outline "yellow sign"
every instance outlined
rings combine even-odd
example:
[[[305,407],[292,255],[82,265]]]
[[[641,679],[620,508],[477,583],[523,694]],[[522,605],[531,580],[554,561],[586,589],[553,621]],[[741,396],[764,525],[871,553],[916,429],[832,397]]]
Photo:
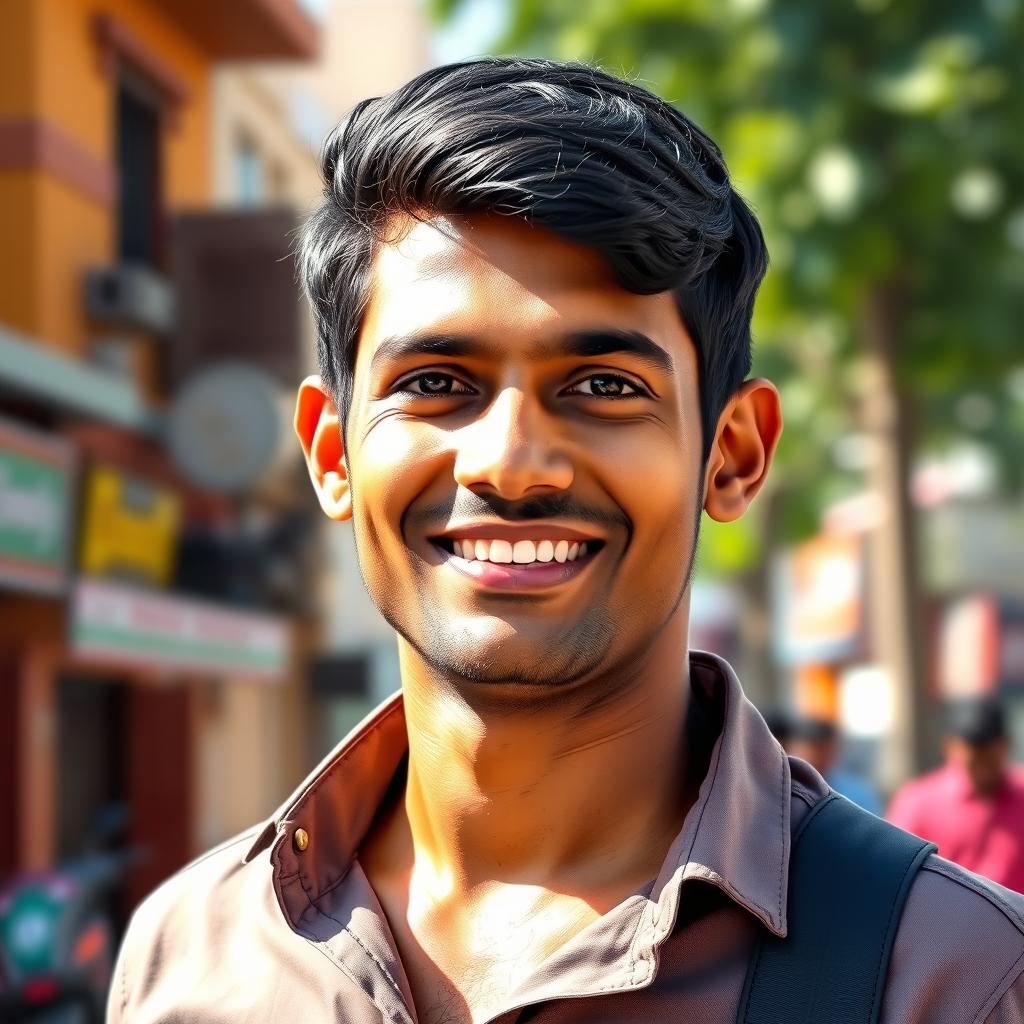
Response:
[[[172,575],[181,515],[181,503],[177,494],[149,482],[128,476],[113,467],[100,465],[92,468],[87,478],[84,499],[84,515],[80,562],[83,572],[94,575],[131,577],[163,585],[169,584]]]

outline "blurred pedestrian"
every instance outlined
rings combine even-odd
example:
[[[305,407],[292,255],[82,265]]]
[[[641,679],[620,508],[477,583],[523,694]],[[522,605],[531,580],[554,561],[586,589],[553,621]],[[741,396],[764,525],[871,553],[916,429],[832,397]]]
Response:
[[[871,781],[858,772],[841,765],[841,735],[835,723],[817,717],[795,715],[779,709],[773,709],[765,713],[765,718],[773,734],[788,753],[805,761],[821,774],[832,789],[872,813],[881,816],[883,810],[881,798]]]
[[[887,815],[891,822],[937,844],[941,855],[1009,888],[1024,892],[1024,768],[1011,764],[1004,709],[997,699],[986,697],[956,701],[946,709],[945,766],[908,783],[895,795]]]

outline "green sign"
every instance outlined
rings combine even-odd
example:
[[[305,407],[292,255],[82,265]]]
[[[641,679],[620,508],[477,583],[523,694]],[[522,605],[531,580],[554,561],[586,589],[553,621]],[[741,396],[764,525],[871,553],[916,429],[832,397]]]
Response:
[[[63,588],[67,579],[69,534],[68,515],[72,469],[72,451],[69,444],[0,418],[0,586],[53,592]]]

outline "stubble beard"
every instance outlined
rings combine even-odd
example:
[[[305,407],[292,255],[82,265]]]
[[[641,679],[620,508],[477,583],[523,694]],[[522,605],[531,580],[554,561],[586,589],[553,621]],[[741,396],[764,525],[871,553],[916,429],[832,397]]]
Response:
[[[418,621],[414,624],[409,621],[410,616],[389,602],[374,600],[383,617],[423,660],[432,671],[453,684],[466,683],[544,689],[566,687],[597,671],[607,658],[617,632],[605,605],[590,608],[582,619],[558,634],[531,645],[521,639],[511,642],[531,647],[529,655],[508,657],[501,640],[488,641],[469,636],[453,627],[451,617],[444,614],[440,603],[431,600],[427,587],[418,579],[413,613]]]
[[[384,580],[376,587],[369,580],[356,528],[354,532],[357,558],[364,589],[384,619],[437,675],[456,687],[461,683],[551,690],[569,687],[583,678],[608,671],[607,657],[618,635],[649,626],[651,619],[640,614],[629,617],[629,621],[614,621],[606,604],[590,608],[580,621],[545,643],[545,649],[531,651],[530,657],[511,662],[479,649],[481,643],[456,633],[449,618],[440,614],[440,602],[431,602],[422,567],[416,573],[414,606],[419,625],[413,626],[404,612],[411,603],[387,599],[395,594],[395,588]],[[702,503],[698,498],[688,563],[678,592],[667,615],[649,635],[651,642],[675,612],[691,584],[698,550]]]

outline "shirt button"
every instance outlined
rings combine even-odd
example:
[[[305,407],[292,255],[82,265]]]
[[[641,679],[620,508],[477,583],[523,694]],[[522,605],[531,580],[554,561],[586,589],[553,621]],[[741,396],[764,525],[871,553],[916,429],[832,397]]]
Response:
[[[307,831],[301,828],[297,828],[293,835],[293,843],[296,850],[300,852],[307,850],[309,842],[309,837]]]

